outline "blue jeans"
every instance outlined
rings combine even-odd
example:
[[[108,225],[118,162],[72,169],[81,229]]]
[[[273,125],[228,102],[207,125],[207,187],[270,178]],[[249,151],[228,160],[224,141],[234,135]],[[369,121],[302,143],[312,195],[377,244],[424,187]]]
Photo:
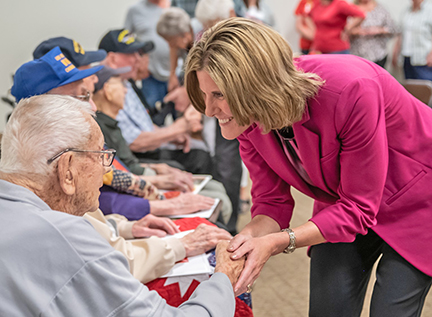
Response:
[[[348,48],[347,50],[337,51],[331,52],[327,54],[350,54],[350,52]]]
[[[376,274],[377,278],[374,288],[371,302],[370,317],[420,317],[427,294],[431,286],[432,278],[417,269],[403,258],[376,234],[373,230],[369,229],[368,235],[358,235],[353,243],[325,243],[313,246],[311,250],[310,297],[310,307],[309,316],[326,317],[349,317],[360,316],[368,283],[374,263],[382,256],[378,263]]]
[[[168,92],[168,82],[159,81],[150,75],[149,77],[143,80],[142,81],[142,91],[150,107],[155,107],[156,102],[158,101],[162,102],[164,97]]]
[[[423,66],[415,66],[411,65],[410,61],[410,57],[405,57],[404,60],[404,64],[403,66],[406,80],[407,79],[418,79],[431,80],[432,82],[432,67],[429,67],[425,65]]]

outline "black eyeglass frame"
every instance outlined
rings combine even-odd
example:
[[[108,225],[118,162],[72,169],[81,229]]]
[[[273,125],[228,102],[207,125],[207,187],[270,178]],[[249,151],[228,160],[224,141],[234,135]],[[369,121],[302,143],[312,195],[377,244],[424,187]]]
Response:
[[[116,150],[112,149],[98,151],[94,150],[81,150],[72,148],[68,148],[58,153],[51,158],[47,160],[47,164],[49,165],[55,160],[65,153],[70,152],[87,153],[91,153],[110,154],[111,156],[109,162],[110,163],[105,164],[105,160],[103,158],[102,161],[102,165],[106,167],[107,167],[111,166],[114,160],[116,154]]]

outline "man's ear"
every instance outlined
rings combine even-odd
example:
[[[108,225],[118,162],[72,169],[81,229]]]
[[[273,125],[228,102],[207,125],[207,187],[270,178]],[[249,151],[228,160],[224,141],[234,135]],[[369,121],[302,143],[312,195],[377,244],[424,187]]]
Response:
[[[58,176],[59,184],[63,191],[66,195],[71,196],[75,194],[76,190],[77,169],[75,167],[75,162],[74,157],[72,153],[68,152],[60,156],[58,163]]]
[[[104,64],[112,68],[116,68],[116,54],[113,52],[108,52],[106,58],[104,62]]]
[[[113,100],[112,99],[112,86],[106,83],[105,82],[102,90],[102,91],[106,100],[109,101]]]

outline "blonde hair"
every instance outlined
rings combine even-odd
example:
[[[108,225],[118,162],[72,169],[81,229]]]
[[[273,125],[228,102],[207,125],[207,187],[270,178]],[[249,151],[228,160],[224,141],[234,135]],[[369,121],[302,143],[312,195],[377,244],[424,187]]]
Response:
[[[295,68],[291,48],[281,35],[269,27],[244,18],[231,18],[220,22],[204,33],[202,39],[193,46],[188,55],[185,78],[185,85],[190,99],[194,107],[204,114],[206,106],[199,86],[196,71],[206,70],[223,94],[237,123],[242,126],[250,125],[252,120],[258,122],[264,133],[268,133],[271,129],[280,129],[291,125],[302,118],[305,108],[306,99],[313,97],[323,82],[317,74],[305,73]]]

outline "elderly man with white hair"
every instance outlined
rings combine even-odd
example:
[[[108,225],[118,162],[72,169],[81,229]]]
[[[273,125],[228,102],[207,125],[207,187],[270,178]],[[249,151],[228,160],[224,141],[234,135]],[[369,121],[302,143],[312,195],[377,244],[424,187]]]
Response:
[[[237,278],[240,268],[236,263],[231,263],[225,250],[218,247],[216,273],[209,280],[201,283],[189,300],[178,308],[171,307],[155,292],[151,292],[130,274],[126,260],[122,254],[114,250],[81,216],[86,212],[96,210],[103,174],[109,170],[115,153],[104,149],[103,135],[92,117],[93,113],[89,104],[68,96],[44,95],[24,99],[17,105],[5,129],[2,141],[2,158],[0,162],[0,208],[2,216],[2,229],[0,233],[0,278],[3,286],[0,290],[0,316],[7,316],[174,316],[233,316],[235,304],[232,285]]]

